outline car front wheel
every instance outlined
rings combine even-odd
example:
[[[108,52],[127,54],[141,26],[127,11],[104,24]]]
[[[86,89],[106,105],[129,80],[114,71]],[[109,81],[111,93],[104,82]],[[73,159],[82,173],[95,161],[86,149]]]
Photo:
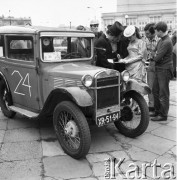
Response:
[[[69,101],[65,101],[60,103],[55,107],[53,118],[54,129],[56,133],[59,142],[65,153],[76,159],[84,158],[88,152],[90,148],[91,140],[90,130],[86,119],[84,115],[80,109],[73,103]]]
[[[115,124],[115,125],[121,134],[125,135],[125,136],[133,138],[138,136],[145,132],[146,128],[147,129],[149,122],[149,112],[146,101],[145,100],[142,95],[134,91],[130,92],[128,92],[123,98],[121,102],[121,116],[119,120],[114,122]]]

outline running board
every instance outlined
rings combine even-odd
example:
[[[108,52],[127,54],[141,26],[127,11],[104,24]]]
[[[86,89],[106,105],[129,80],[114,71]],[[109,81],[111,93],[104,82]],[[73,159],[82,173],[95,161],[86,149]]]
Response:
[[[38,116],[40,114],[36,113],[35,113],[31,111],[27,110],[14,106],[8,106],[10,110],[11,110],[18,113],[26,116],[30,118],[33,118]]]

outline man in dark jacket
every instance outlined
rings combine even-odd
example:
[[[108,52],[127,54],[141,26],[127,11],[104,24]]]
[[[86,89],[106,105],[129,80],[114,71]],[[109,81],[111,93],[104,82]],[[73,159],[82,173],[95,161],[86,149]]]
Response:
[[[176,43],[176,35],[177,31],[175,30],[172,35],[171,39],[173,44],[173,73],[176,80],[176,60],[177,62],[176,55],[176,46],[177,48]]]
[[[154,28],[158,37],[161,38],[158,43],[156,49],[156,54],[154,59],[155,63],[155,77],[152,90],[154,97],[154,103],[155,113],[150,115],[153,116],[155,117],[151,119],[153,120],[151,121],[166,121],[167,119],[169,108],[169,83],[173,76],[173,68],[172,53],[173,47],[172,42],[168,34],[167,29],[167,24],[164,22],[160,22],[156,24]]]
[[[109,28],[106,32],[106,34],[102,34],[100,38],[97,41],[95,49],[96,49],[97,57],[96,66],[98,66],[112,69],[114,68],[114,64],[109,61],[117,58],[117,52],[113,52],[111,44],[112,41],[117,42],[119,40],[120,36],[124,29],[124,28],[120,23],[116,21],[113,25],[109,27]]]
[[[118,53],[120,57],[118,58],[123,59],[128,56],[128,52],[127,48],[129,44],[129,42],[130,40],[121,33],[119,41],[117,43],[117,55]],[[125,69],[125,63],[118,63],[116,64],[115,64],[114,68],[120,72],[124,71]],[[124,25],[124,29],[126,28]]]

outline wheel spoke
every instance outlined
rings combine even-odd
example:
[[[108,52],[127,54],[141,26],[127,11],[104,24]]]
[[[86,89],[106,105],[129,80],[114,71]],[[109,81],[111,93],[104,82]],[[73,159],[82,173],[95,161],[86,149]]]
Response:
[[[65,127],[67,123],[67,118],[66,120],[65,114],[66,113],[62,112],[61,111],[60,118],[62,122],[64,128]]]
[[[72,138],[71,136],[68,136],[70,141],[69,145],[75,149],[78,149],[80,142],[76,143],[78,142],[74,140],[76,140],[76,138]]]
[[[75,137],[71,137],[71,135],[67,135],[68,139],[69,137],[68,145],[73,148],[75,149],[79,149],[78,148],[80,144],[80,140],[79,131],[78,133]]]
[[[59,117],[59,121],[61,121],[62,125],[65,126],[63,115],[63,113],[60,113]]]
[[[64,126],[61,121],[58,121],[63,130],[64,130]]]
[[[66,127],[67,122],[69,121],[68,117],[68,113],[66,112],[64,112],[64,123]]]
[[[80,142],[80,138],[81,137],[77,136],[75,137],[76,141],[78,141],[79,144]]]

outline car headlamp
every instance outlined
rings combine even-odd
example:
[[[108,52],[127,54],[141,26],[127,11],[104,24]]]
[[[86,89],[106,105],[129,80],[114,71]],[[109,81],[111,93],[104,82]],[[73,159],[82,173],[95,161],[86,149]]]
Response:
[[[123,81],[127,82],[128,81],[130,77],[130,73],[126,70],[121,73]]]
[[[93,80],[92,76],[88,75],[84,75],[82,78],[82,80],[81,80],[83,85],[87,87],[90,87],[92,84]]]

